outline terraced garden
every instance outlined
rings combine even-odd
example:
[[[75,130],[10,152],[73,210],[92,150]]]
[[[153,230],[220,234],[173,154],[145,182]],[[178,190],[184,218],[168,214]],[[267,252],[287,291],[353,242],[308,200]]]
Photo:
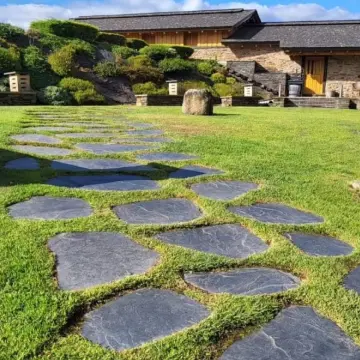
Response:
[[[180,114],[179,108],[91,107],[57,107],[5,108],[1,110],[0,245],[0,359],[132,360],[137,359],[304,360],[360,360],[360,195],[348,185],[360,177],[359,146],[360,123],[356,112],[262,108],[217,109],[214,117],[189,117]]]

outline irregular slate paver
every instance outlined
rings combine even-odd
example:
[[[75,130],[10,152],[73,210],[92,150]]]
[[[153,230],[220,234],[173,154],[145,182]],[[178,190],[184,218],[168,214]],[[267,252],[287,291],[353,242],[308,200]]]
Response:
[[[352,253],[354,249],[349,245],[337,239],[331,237],[325,236],[321,236],[312,234],[296,233],[289,233],[285,235],[299,248],[306,253],[313,256],[335,256],[348,255]]]
[[[215,200],[231,200],[258,188],[258,184],[233,181],[214,181],[216,182],[201,183],[193,185],[191,189],[201,196],[209,198]]]
[[[137,347],[146,343],[168,336],[195,325],[205,319],[210,315],[209,311],[201,304],[187,297],[168,290],[148,289],[136,291],[128,295],[126,295],[91,312],[85,316],[85,321],[81,332],[83,336],[89,340],[106,348],[120,351],[126,349]]]
[[[19,135],[11,136],[11,139],[16,141],[19,142],[37,143],[52,144],[60,144],[63,142],[62,141],[53,137],[48,136],[44,135],[32,134],[21,134],[23,135]]]
[[[77,151],[73,150],[65,149],[61,148],[49,147],[34,146],[28,145],[19,145],[17,146],[13,146],[12,148],[16,150],[21,152],[35,154],[35,155],[56,156],[65,156],[73,154]]]
[[[143,150],[150,150],[152,149],[148,146],[144,145],[128,145],[110,144],[106,144],[84,143],[80,143],[76,145],[76,147],[89,152],[100,155],[105,154],[121,153],[126,152],[131,152]]]
[[[269,294],[281,292],[296,288],[300,285],[300,279],[299,279],[291,274],[274,269],[266,268],[248,268],[233,271],[212,273],[203,273],[185,274],[185,280],[193,285],[211,293],[225,293],[247,295],[254,295]]]
[[[347,275],[344,281],[344,287],[350,290],[353,290],[360,294],[360,267],[357,267]]]
[[[159,255],[154,251],[147,249],[128,238],[118,233],[102,232],[81,232],[77,233],[63,233],[56,236],[49,241],[49,249],[55,253],[57,260],[57,272],[59,287],[66,290],[78,290],[119,280],[131,275],[142,274],[151,268],[159,260]]]
[[[114,137],[117,135],[110,133],[101,133],[103,132],[97,133],[92,133],[88,132],[86,133],[69,133],[59,134],[56,136],[63,138],[109,138]]]
[[[264,243],[261,239],[251,233],[245,228],[239,225],[233,224],[226,224],[224,225],[219,225],[171,231],[166,232],[156,235],[156,238],[169,244],[176,245],[208,253],[235,258],[245,258],[251,255],[264,252],[268,249],[268,245]]]
[[[92,214],[92,210],[89,204],[81,199],[71,198],[61,198],[42,196],[34,197],[27,201],[16,204],[9,207],[10,216],[23,219],[55,220],[62,219],[71,219],[81,217],[87,217]]]
[[[99,124],[88,122],[73,122],[69,121],[69,122],[57,124],[60,126],[66,126],[79,127],[83,127],[100,128],[108,128],[112,126],[105,124]]]
[[[144,142],[153,143],[166,143],[173,142],[173,140],[168,138],[162,137],[148,137],[150,138],[143,137],[145,138],[133,139],[135,140]]]
[[[156,200],[133,203],[114,207],[115,214],[122,220],[131,224],[168,224],[186,222],[199,218],[202,214],[200,210],[190,201],[183,199],[168,199],[164,200]]]
[[[135,123],[130,122],[126,123],[127,126],[137,129],[146,129],[151,128],[155,125],[148,123]]]
[[[184,154],[176,153],[163,153],[159,152],[161,153],[156,153],[144,154],[137,156],[137,159],[141,160],[152,161],[183,161],[187,160],[198,159],[199,157],[197,156]]]
[[[134,130],[132,131],[127,131],[126,133],[127,135],[142,136],[155,136],[162,135],[164,132],[161,130]]]
[[[37,131],[42,132],[40,131],[58,132],[63,132],[70,131],[73,129],[69,127],[64,127],[58,126],[60,127],[50,126],[39,126],[35,127],[29,127],[24,129],[32,131]]]
[[[298,225],[305,224],[321,223],[324,221],[322,217],[307,213],[291,207],[282,204],[270,203],[260,203],[249,206],[233,206],[228,209],[235,214],[245,217],[257,220],[264,223],[285,224],[294,224]]]
[[[60,176],[50,180],[47,184],[55,186],[71,188],[80,188],[85,190],[108,191],[119,191],[152,190],[159,189],[159,185],[154,181],[143,176],[129,175],[90,175],[86,176]]]
[[[145,172],[154,171],[158,170],[150,166],[138,164],[120,160],[110,159],[77,159],[73,160],[59,160],[53,161],[51,165],[52,169],[57,170],[71,172],[103,171],[112,172],[122,171],[133,172]]]
[[[21,158],[10,161],[5,164],[5,168],[7,169],[16,170],[38,170],[40,167],[39,162],[35,159],[28,157],[23,157],[25,158]]]
[[[184,166],[177,170],[171,173],[170,172],[169,178],[172,179],[184,179],[189,178],[206,175],[215,175],[224,174],[224,172],[220,170],[198,166]]]
[[[267,360],[269,359],[280,360],[360,360],[360,349],[351,338],[346,335],[335,323],[319,315],[310,307],[293,306],[284,310],[272,321],[260,331],[243,339],[236,342],[225,351],[219,360]]]

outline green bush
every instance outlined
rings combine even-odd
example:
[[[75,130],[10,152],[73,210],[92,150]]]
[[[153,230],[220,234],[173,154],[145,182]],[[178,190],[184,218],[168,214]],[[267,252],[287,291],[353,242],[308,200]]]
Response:
[[[62,48],[49,56],[48,61],[50,65],[52,70],[57,74],[61,76],[67,76],[72,73],[73,68],[75,64],[75,60],[76,50],[73,46],[67,45]]]
[[[160,88],[158,88],[156,84],[152,82],[145,82],[147,83],[140,84],[136,84],[132,86],[132,88],[135,94],[139,94],[156,95],[166,95],[168,94],[168,90],[167,89],[162,87]]]
[[[147,56],[153,60],[157,62],[158,62],[166,58],[173,58],[177,56],[176,51],[172,48],[166,45],[151,45],[146,47],[145,47],[140,50],[140,54],[143,55]]]
[[[77,78],[72,77],[68,77],[62,79],[59,84],[60,87],[65,89],[69,91],[69,92],[73,92],[89,90],[95,90],[95,88],[94,84],[89,81]]]
[[[59,87],[53,86],[49,86],[41,90],[38,95],[38,96],[40,103],[47,105],[70,105],[72,101],[71,95],[64,89]]]
[[[148,44],[148,43],[143,40],[139,39],[137,39],[127,38],[127,42],[126,43],[128,47],[138,51],[139,50],[149,45]]]
[[[139,55],[137,56],[133,56],[129,58],[128,57],[128,61],[129,65],[136,68],[137,67],[150,67],[154,65],[154,62],[148,57],[144,55]]]
[[[0,37],[0,48],[4,48],[8,49],[11,45],[6,39]]]
[[[41,33],[40,37],[38,40],[40,44],[41,47],[45,50],[47,50],[56,51],[60,49],[68,43],[68,39],[63,38],[55,35]]]
[[[179,58],[167,58],[159,62],[159,69],[165,73],[179,73],[190,72],[194,70],[194,63],[188,60],[186,60]]]
[[[218,67],[219,66],[217,62],[212,60],[208,60],[210,61],[202,61],[197,64],[197,68],[200,73],[205,75],[207,76],[211,76],[214,72],[215,74],[216,70]]]
[[[215,84],[213,88],[216,93],[219,96],[243,96],[244,92],[242,84],[238,83],[232,85],[223,83],[217,83],[219,84]]]
[[[30,26],[31,29],[40,31],[42,33],[46,33],[55,35],[66,38],[75,38],[86,41],[90,42],[94,42],[97,38],[99,34],[99,31],[97,27],[84,23],[66,20],[62,21],[62,20],[49,19],[51,20],[44,20],[32,22]]]
[[[71,46],[74,50],[75,50],[76,54],[83,54],[88,55],[92,57],[94,57],[96,50],[95,46],[85,41],[79,39],[75,39],[67,42],[67,45]]]
[[[10,91],[9,84],[9,79],[7,76],[5,77],[0,78],[0,92],[8,92]]]
[[[157,84],[163,83],[164,79],[164,75],[159,69],[151,67],[137,67],[137,68],[129,66],[123,66],[119,68],[120,74],[126,76],[130,81],[133,84],[149,82],[153,82]]]
[[[211,80],[215,83],[226,83],[226,78],[223,74],[219,73],[215,73],[211,75]]]
[[[21,70],[20,59],[20,54],[19,50],[15,47],[10,47],[9,49],[1,48],[0,49],[0,73],[8,72],[12,71]]]
[[[105,98],[101,95],[97,93],[95,89],[84,89],[86,90],[82,90],[76,91],[73,95],[74,99],[78,105],[98,105],[105,104]]]
[[[184,46],[171,46],[171,48],[175,50],[178,56],[183,59],[187,59],[191,57],[191,56],[194,52],[194,50],[192,47]]]
[[[226,84],[230,84],[231,85],[236,84],[236,82],[237,82],[235,78],[231,77],[226,77]]]
[[[106,42],[110,44],[118,45],[122,46],[126,45],[126,38],[123,36],[119,34],[103,32],[100,32],[96,40],[99,42]]]
[[[123,59],[127,59],[133,56],[134,56],[138,55],[138,51],[134,49],[129,48],[124,46],[113,46],[112,49],[112,51],[115,56],[119,56]]]
[[[95,65],[94,70],[97,74],[103,78],[111,77],[115,77],[121,74],[118,67],[116,63],[114,62],[105,60],[100,62]]]
[[[6,40],[12,41],[10,40],[15,40],[22,35],[24,35],[24,30],[20,28],[7,23],[0,23],[0,37]]]
[[[180,94],[184,94],[187,90],[194,89],[209,89],[210,87],[207,83],[200,81],[185,81],[179,84],[179,92]]]

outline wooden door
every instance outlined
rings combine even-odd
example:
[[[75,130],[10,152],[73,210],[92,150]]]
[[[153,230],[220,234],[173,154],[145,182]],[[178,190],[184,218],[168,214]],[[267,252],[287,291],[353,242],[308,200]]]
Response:
[[[305,57],[305,79],[304,94],[309,95],[319,95],[323,94],[324,90],[324,86],[325,64],[325,57]]]

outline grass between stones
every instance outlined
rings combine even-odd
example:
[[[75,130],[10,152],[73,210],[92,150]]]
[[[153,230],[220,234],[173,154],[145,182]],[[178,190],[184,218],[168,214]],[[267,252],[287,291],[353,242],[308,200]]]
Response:
[[[183,359],[190,360],[217,359],[234,340],[242,337],[274,318],[282,309],[291,304],[309,305],[324,316],[334,321],[360,345],[360,296],[342,286],[343,278],[360,263],[360,227],[359,194],[349,189],[349,182],[360,178],[358,113],[354,111],[250,108],[216,109],[216,117],[188,117],[180,114],[180,108],[85,107],[47,108],[3,107],[1,115],[0,150],[0,265],[0,359],[75,360],[143,360]],[[114,125],[108,115],[127,117],[130,121],[149,122],[177,141],[165,144],[153,151],[176,152],[200,156],[198,160],[171,163],[153,164],[159,171],[148,176],[158,181],[162,189],[155,191],[123,192],[95,192],[49,186],[45,183],[58,174],[50,168],[51,157],[40,159],[40,171],[13,171],[2,168],[7,161],[26,156],[12,151],[10,136],[24,133],[22,126],[37,126],[41,124],[65,124],[67,120],[38,120],[32,112],[60,112],[79,122],[101,116],[99,122]],[[139,348],[119,353],[103,349],[80,336],[79,329],[84,314],[119,295],[146,287],[169,289],[187,295],[208,307],[212,315],[193,328]],[[57,287],[54,256],[47,247],[48,241],[60,232],[106,231],[122,233],[142,245],[159,253],[161,258],[157,266],[144,275],[129,277],[120,281],[78,292],[59,291]],[[153,237],[159,232],[173,229],[227,223],[240,223],[271,246],[267,252],[242,260],[236,260],[177,247],[162,242]],[[303,280],[300,288],[279,294],[247,297],[207,293],[185,283],[183,273],[235,269],[245,266],[266,266],[289,272]],[[145,200],[175,198],[186,198],[202,209],[204,216],[184,225],[154,226],[128,225],[118,219],[112,210],[114,206]],[[90,217],[64,221],[42,221],[16,220],[8,217],[7,206],[41,195],[79,198],[88,202],[95,212]],[[257,202],[280,202],[325,218],[324,224],[300,226],[265,224],[230,213],[227,208],[232,205],[250,205]],[[295,231],[332,236],[354,246],[354,253],[345,257],[312,257],[302,253],[283,234]],[[220,179],[260,183],[260,188],[230,202],[215,201],[200,197],[189,188],[192,184]],[[166,179],[168,172],[186,165],[200,165],[224,170],[225,174],[185,179]],[[134,161],[138,153],[109,154],[100,157]],[[80,151],[67,158],[99,158],[93,154]],[[79,139],[65,139],[59,147],[72,149]],[[109,139],[96,139],[105,144]],[[76,132],[87,129],[74,127]]]

